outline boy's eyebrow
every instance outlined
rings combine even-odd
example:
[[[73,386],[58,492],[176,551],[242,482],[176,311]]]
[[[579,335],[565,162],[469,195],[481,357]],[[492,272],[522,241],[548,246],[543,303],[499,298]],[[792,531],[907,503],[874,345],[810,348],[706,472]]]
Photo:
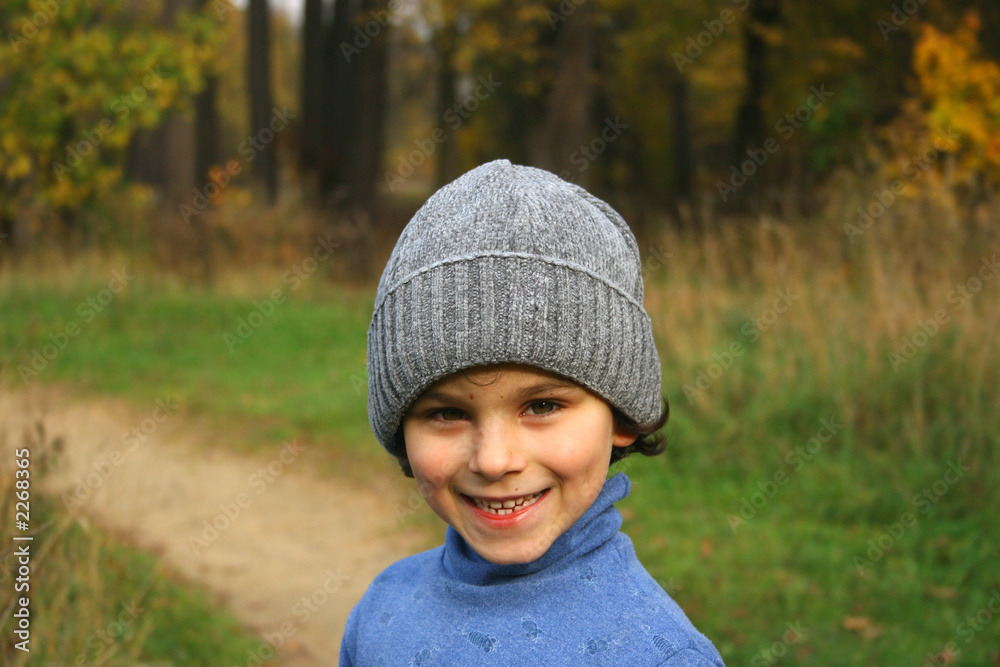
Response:
[[[565,389],[572,389],[570,390],[583,389],[578,385],[572,381],[560,380],[552,380],[525,387],[513,393],[514,400],[521,400],[556,390]],[[415,402],[422,402],[428,400],[434,400],[442,402],[454,402],[462,400],[462,392],[451,393],[440,391],[431,391],[423,394]]]
[[[550,381],[542,382],[522,389],[514,393],[514,397],[522,399],[560,389],[580,389],[579,385],[573,382],[565,380],[552,380]]]

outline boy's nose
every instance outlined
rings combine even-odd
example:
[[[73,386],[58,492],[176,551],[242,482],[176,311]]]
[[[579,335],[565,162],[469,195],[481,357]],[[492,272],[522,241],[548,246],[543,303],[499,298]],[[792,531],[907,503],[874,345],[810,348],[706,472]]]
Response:
[[[516,430],[500,423],[494,422],[478,426],[474,437],[475,441],[469,464],[470,470],[491,480],[498,480],[508,474],[522,471],[525,467],[526,461],[518,440]]]

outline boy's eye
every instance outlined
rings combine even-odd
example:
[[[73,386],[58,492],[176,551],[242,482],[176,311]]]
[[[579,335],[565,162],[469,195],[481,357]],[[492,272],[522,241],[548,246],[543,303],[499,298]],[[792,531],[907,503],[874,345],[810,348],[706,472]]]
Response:
[[[461,419],[465,414],[461,410],[454,408],[442,408],[435,411],[435,416],[446,421],[453,421]]]
[[[558,406],[552,401],[536,401],[530,405],[528,409],[530,413],[536,415],[547,414],[555,410]]]

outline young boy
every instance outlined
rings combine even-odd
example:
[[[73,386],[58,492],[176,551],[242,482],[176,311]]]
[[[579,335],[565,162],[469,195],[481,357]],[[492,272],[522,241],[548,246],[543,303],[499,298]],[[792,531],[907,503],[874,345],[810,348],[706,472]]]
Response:
[[[381,277],[368,336],[369,420],[377,438],[417,483],[429,506],[449,525],[444,546],[404,559],[383,571],[350,614],[341,648],[340,666],[471,665],[537,666],[578,665],[702,667],[723,665],[718,652],[639,563],[614,503],[629,494],[630,482],[622,472],[606,480],[609,464],[633,452],[658,455],[664,447],[653,435],[666,421],[667,407],[661,396],[660,364],[643,298],[641,267],[636,240],[622,218],[605,202],[545,171],[499,160],[480,166],[435,193],[404,229]]]

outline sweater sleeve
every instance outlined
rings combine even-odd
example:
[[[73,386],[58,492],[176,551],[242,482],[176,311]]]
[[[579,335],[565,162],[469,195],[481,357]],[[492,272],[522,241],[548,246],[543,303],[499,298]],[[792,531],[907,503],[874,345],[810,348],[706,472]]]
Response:
[[[659,667],[724,667],[722,660],[713,660],[706,656],[698,650],[689,648],[678,652],[665,661],[661,663]]]
[[[356,638],[360,603],[352,609],[346,623],[340,648],[339,663],[340,667],[352,667],[357,664],[355,659],[356,649]]]

